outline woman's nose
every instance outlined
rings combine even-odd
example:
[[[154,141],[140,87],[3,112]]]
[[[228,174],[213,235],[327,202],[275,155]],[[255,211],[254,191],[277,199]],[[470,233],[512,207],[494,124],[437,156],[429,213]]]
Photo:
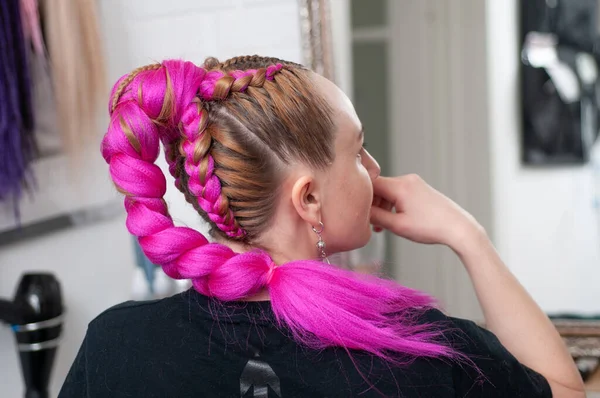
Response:
[[[371,179],[374,180],[381,174],[381,169],[378,163],[371,155],[368,151],[364,150],[364,155],[366,155],[362,157],[363,161],[363,164],[367,170]]]

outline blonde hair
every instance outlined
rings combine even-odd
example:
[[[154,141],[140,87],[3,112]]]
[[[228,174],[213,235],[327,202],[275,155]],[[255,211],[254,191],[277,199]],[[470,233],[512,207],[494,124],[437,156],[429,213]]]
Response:
[[[95,0],[45,0],[41,5],[50,57],[57,112],[63,147],[68,154],[76,158],[81,148],[93,138],[97,129],[96,119],[101,101],[107,94],[105,82],[105,67]]]

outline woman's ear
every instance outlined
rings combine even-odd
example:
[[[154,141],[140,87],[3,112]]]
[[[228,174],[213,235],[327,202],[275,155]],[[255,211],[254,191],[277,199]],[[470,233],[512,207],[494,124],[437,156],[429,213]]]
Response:
[[[305,175],[297,179],[292,188],[292,202],[295,209],[301,218],[313,226],[318,225],[321,220],[322,197],[320,193],[314,177]]]

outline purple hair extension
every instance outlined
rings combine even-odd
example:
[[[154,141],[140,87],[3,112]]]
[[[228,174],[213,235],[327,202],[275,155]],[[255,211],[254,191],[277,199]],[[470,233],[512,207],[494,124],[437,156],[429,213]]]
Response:
[[[29,166],[36,153],[36,148],[33,134],[34,122],[31,93],[31,84],[28,65],[27,50],[23,35],[18,0],[8,0],[0,2],[0,60],[0,106],[0,201],[12,202],[15,207],[15,213],[18,218],[18,201],[22,194],[23,187],[30,187],[33,181]]]
[[[178,279],[190,279],[195,289],[204,295],[224,301],[241,300],[268,288],[278,326],[289,333],[297,342],[311,348],[342,347],[347,350],[363,350],[397,365],[408,363],[418,357],[469,361],[445,342],[443,325],[423,324],[419,320],[424,311],[436,305],[431,297],[388,280],[370,275],[362,275],[314,260],[302,260],[276,265],[268,254],[260,249],[238,254],[226,246],[210,242],[200,232],[186,227],[174,226],[163,198],[166,188],[165,176],[154,163],[159,154],[159,143],[173,140],[174,126],[183,126],[182,131],[191,143],[203,133],[203,110],[196,97],[209,98],[216,83],[225,73],[207,72],[189,62],[171,60],[135,72],[118,82],[111,95],[111,120],[102,144],[102,154],[109,166],[111,176],[118,189],[126,193],[127,229],[137,237],[144,252],[151,262],[160,265],[169,276]],[[184,145],[190,173],[197,174],[195,154]],[[171,124],[156,120],[167,105],[171,107],[168,117]],[[230,72],[229,77],[245,79],[256,71]],[[217,198],[210,195],[203,198],[209,213]],[[265,72],[270,80],[280,67],[276,65]],[[194,194],[203,195],[200,185]],[[217,178],[210,184],[220,184]],[[167,95],[174,100],[165,101]]]

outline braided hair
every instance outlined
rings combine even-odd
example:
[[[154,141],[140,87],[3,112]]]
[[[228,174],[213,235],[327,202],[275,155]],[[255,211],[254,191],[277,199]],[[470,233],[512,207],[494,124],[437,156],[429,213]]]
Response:
[[[102,153],[117,189],[124,194],[128,230],[135,235],[148,258],[172,278],[191,280],[194,288],[202,294],[223,301],[241,300],[268,288],[278,327],[287,329],[300,344],[319,349],[333,346],[364,350],[397,364],[419,357],[457,358],[461,355],[443,343],[442,331],[435,326],[416,323],[417,315],[435,304],[429,296],[372,275],[361,275],[310,259],[276,265],[266,251],[253,244],[271,223],[286,165],[299,161],[312,167],[324,169],[334,160],[332,110],[315,88],[309,70],[299,65],[274,58],[251,56],[234,58],[223,63],[210,57],[201,68],[188,61],[170,60],[140,68],[121,78],[114,86],[109,105],[110,125],[102,143]],[[212,243],[197,230],[174,225],[165,202],[166,180],[159,167],[154,164],[160,152],[160,142],[164,146],[170,172],[175,178],[177,187],[211,227],[211,234],[224,239],[242,242],[256,249],[237,254],[225,244]]]

